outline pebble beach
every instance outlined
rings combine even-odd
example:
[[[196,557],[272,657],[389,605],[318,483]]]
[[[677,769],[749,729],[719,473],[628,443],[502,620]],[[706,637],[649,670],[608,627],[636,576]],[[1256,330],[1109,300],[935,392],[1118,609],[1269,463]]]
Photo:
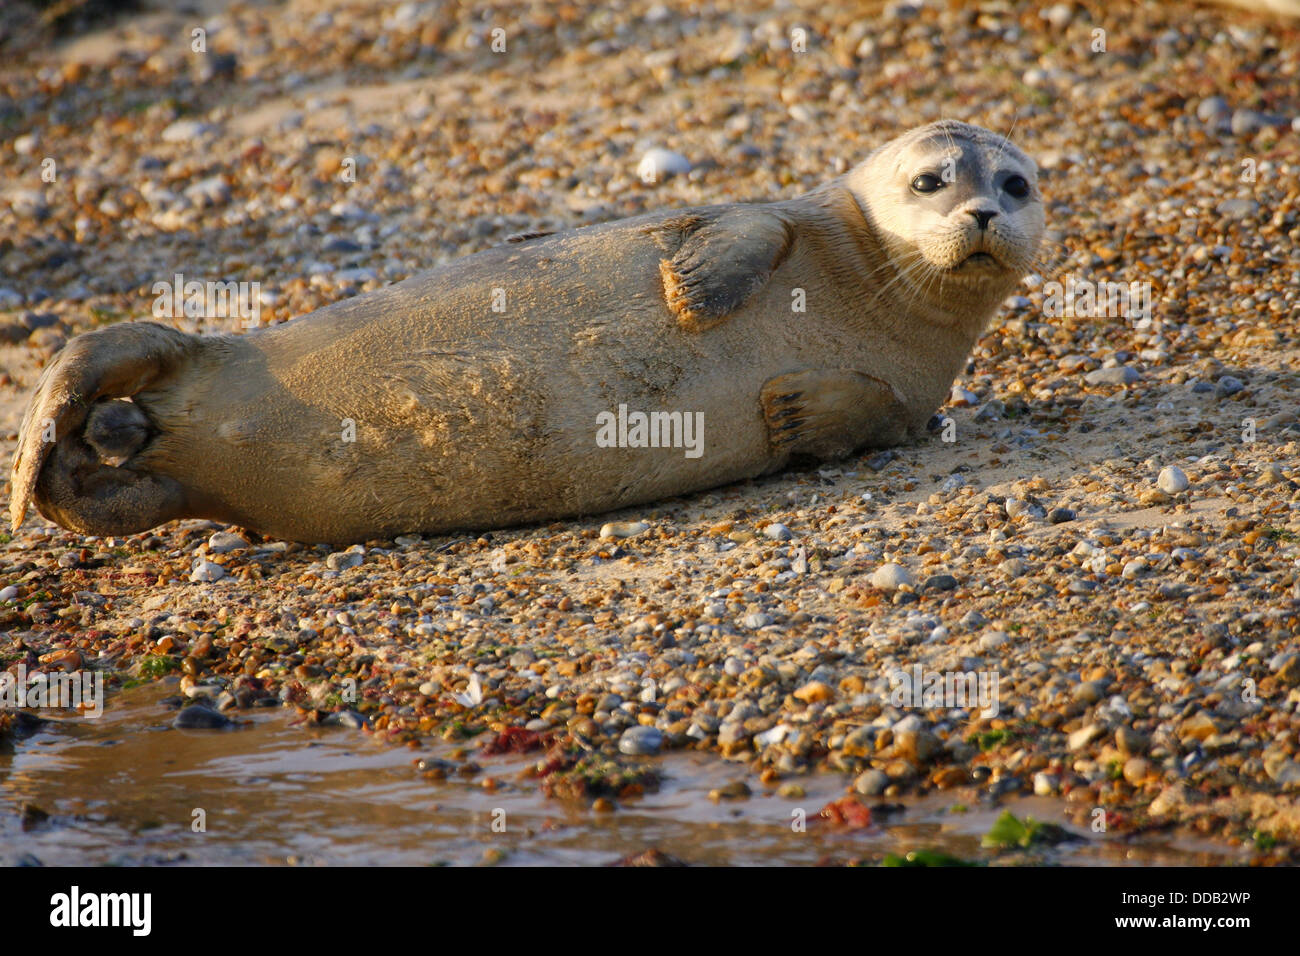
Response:
[[[152,318],[156,284],[177,274],[253,284],[261,324],[278,323],[530,232],[570,228],[672,207],[794,197],[842,172],[903,130],[946,116],[1005,132],[1039,164],[1049,229],[1039,265],[981,339],[927,440],[625,511],[539,526],[335,545],[267,540],[243,529],[190,520],[119,539],[66,533],[35,514],[0,540],[0,670],[103,672],[110,690],[172,680],[177,727],[222,730],[264,707],[412,750],[412,772],[434,781],[460,775],[617,815],[663,782],[662,757],[690,750],[729,770],[711,799],[741,802],[766,794],[800,807],[811,780],[843,782],[822,818],[850,829],[884,806],[948,794],[954,804],[1048,797],[1071,832],[1137,842],[1168,832],[1193,834],[1261,866],[1300,863],[1300,20],[1184,3],[787,4],[486,3],[298,1],[139,11],[58,39],[15,8],[0,23],[0,458],[11,461],[23,412],[41,369],[73,335],[114,322]],[[1099,317],[1056,306],[1067,281],[1149,289],[1148,308]],[[186,331],[238,332],[240,319],[180,318]],[[0,709],[0,738],[31,733],[30,721]],[[493,776],[503,756],[530,755],[522,772]],[[970,676],[965,699],[953,700],[953,675]]]

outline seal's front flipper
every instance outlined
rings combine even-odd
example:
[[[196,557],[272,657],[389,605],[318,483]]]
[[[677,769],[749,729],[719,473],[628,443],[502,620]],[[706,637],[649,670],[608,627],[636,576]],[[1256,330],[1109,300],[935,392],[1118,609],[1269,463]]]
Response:
[[[684,330],[698,333],[717,326],[762,288],[790,250],[794,233],[789,223],[779,215],[768,210],[748,208],[710,215],[707,210],[678,216],[649,228],[648,233],[668,256],[659,262],[667,306]]]
[[[767,381],[761,389],[760,400],[772,448],[778,453],[801,454],[827,459],[842,457],[861,447],[898,444],[907,437],[907,413],[902,397],[888,382],[850,369],[812,369],[778,376]]]

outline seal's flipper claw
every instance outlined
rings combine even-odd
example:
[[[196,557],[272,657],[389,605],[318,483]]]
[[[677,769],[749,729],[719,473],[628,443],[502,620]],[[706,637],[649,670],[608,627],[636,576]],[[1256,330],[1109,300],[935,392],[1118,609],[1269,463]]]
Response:
[[[120,528],[112,522],[131,508],[142,508],[141,515],[152,515],[173,505],[174,491],[168,491],[153,505],[146,504],[163,490],[156,479],[124,468],[119,475],[99,475],[102,464],[81,434],[92,405],[100,398],[130,397],[174,371],[183,358],[198,345],[198,338],[157,323],[122,323],[75,337],[43,371],[23,420],[11,473],[11,529],[18,530],[34,497],[42,513],[68,527],[88,533],[131,533],[124,528],[138,522],[125,520]],[[119,492],[136,482],[138,494],[122,496]],[[116,502],[104,511],[107,498]],[[88,522],[100,530],[90,531]],[[85,509],[84,521],[77,517]]]
[[[660,268],[666,304],[680,326],[688,332],[702,332],[720,324],[763,287],[790,250],[794,230],[784,218],[770,211],[743,207],[712,217],[698,213],[679,216],[649,228],[650,236],[670,258],[661,259]]]
[[[906,437],[907,412],[903,399],[886,381],[849,369],[813,369],[778,376],[767,381],[761,389],[760,400],[771,444],[777,452],[809,455],[823,459],[842,457],[861,447],[897,444]]]

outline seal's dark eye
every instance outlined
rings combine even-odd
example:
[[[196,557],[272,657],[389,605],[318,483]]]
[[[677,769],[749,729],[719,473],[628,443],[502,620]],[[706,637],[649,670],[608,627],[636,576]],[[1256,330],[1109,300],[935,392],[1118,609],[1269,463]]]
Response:
[[[911,187],[915,192],[925,194],[933,193],[942,187],[943,184],[939,177],[932,174],[921,174],[912,180]]]
[[[1023,176],[1017,175],[1013,175],[1007,179],[1004,185],[1004,190],[1013,197],[1018,199],[1022,199],[1028,196],[1030,190],[1028,182]]]

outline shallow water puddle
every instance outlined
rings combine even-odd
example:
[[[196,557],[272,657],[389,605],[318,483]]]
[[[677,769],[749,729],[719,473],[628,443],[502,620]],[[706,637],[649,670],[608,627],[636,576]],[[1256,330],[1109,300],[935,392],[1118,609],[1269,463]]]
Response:
[[[380,865],[475,864],[498,859],[505,864],[604,864],[652,847],[695,864],[813,864],[825,858],[842,862],[929,847],[968,859],[994,859],[979,843],[1002,809],[1056,823],[1063,820],[1059,801],[1034,799],[977,805],[957,814],[949,810],[963,798],[954,792],[911,803],[899,813],[875,814],[875,827],[854,832],[815,821],[819,808],[843,795],[844,779],[829,775],[803,778],[807,796],[794,801],[768,793],[749,775],[752,798],[714,803],[709,791],[746,776],[743,767],[706,754],[676,753],[658,759],[665,780],[659,791],[622,803],[616,813],[601,813],[542,797],[535,781],[516,777],[537,756],[474,758],[484,769],[477,777],[428,782],[413,767],[414,758],[445,755],[450,749],[391,747],[350,729],[295,727],[283,710],[254,711],[243,730],[183,731],[169,727],[175,713],[158,702],[176,689],[172,681],[115,694],[100,720],[50,722],[0,755],[0,864],[80,865],[165,863],[235,865],[275,863]],[[1091,838],[1044,851],[1033,860],[1078,865],[1234,863],[1246,857],[1215,845],[1165,836],[1133,845],[1071,829]],[[809,820],[806,832],[795,832],[791,824],[800,808]],[[194,832],[195,811],[202,811],[207,832]],[[502,785],[492,793],[480,784],[488,774]]]

